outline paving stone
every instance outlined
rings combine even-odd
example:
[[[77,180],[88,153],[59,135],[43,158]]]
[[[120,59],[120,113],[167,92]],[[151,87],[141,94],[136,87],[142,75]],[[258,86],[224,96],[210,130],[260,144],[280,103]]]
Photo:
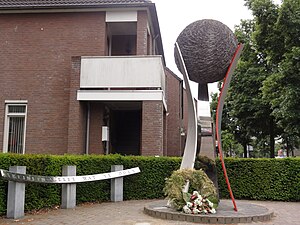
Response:
[[[241,217],[240,219],[240,223],[244,223],[248,222],[247,219],[249,217]]]
[[[225,224],[225,218],[223,217],[219,217],[218,219],[218,223],[220,223]]]
[[[167,214],[167,219],[171,220],[172,218],[172,214],[167,213],[169,214]]]
[[[217,223],[218,221],[219,220],[215,217],[211,218],[210,219],[210,223]]]
[[[238,217],[234,218],[232,218],[231,222],[234,223],[239,223],[240,222],[240,218]]]
[[[191,215],[187,214],[189,215],[186,215],[186,221],[190,222],[194,222],[194,220],[195,216]]]
[[[156,203],[157,200],[141,200],[137,201],[127,201],[115,203],[110,202],[98,204],[85,204],[77,207],[73,210],[65,210],[59,209],[37,214],[27,214],[24,218],[17,221],[0,218],[0,224],[15,225],[26,225],[77,225],[75,224],[82,225],[86,224],[91,225],[104,225],[108,224],[117,225],[137,225],[141,224],[158,225],[195,225],[195,223],[203,224],[201,216],[194,216],[194,223],[189,216],[190,215],[185,215],[187,221],[175,221],[167,218],[178,212],[171,212],[170,214],[166,214],[166,219],[155,218],[147,215],[143,209],[147,205]],[[263,216],[262,219],[272,219],[262,222],[252,222],[248,217],[244,216],[240,218],[240,223],[232,223],[236,225],[296,225],[300,224],[300,218],[299,214],[300,210],[300,202],[282,202],[260,201],[242,201],[238,200],[237,203],[239,209],[239,213],[243,213],[242,207],[244,203],[263,206],[275,212],[275,216],[271,218],[272,213],[268,216]],[[211,215],[209,218],[211,223],[220,224],[224,224],[222,213],[217,208],[217,214]],[[236,215],[237,213],[232,210],[231,200],[226,200],[228,203],[229,208],[224,210],[224,214]],[[212,219],[218,216],[218,221],[216,222]],[[160,214],[162,217],[163,213],[161,210]],[[247,213],[247,208],[243,210]]]
[[[155,217],[160,218],[161,217],[161,213],[159,211],[155,211],[155,215],[154,213]]]
[[[179,215],[178,216],[178,220],[181,221],[186,221],[186,216],[187,215],[181,214]]]
[[[163,212],[161,212],[161,214],[160,218],[165,219],[167,219],[167,213]]]
[[[202,218],[203,219],[202,217],[198,216],[197,215],[194,219],[194,222],[197,223],[202,223],[203,222]]]
[[[229,224],[233,223],[233,218],[225,218],[225,224]]]
[[[202,217],[202,222],[207,224],[208,223],[210,222],[210,219],[207,217]]]

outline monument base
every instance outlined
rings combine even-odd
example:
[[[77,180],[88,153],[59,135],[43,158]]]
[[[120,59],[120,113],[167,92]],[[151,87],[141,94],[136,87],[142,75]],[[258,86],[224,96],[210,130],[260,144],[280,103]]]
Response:
[[[167,200],[161,200],[159,201],[150,203],[150,204],[144,207],[144,212],[149,215],[157,218],[171,220],[193,222],[197,223],[212,224],[225,224],[248,223],[260,221],[262,222],[266,221],[270,221],[274,214],[272,211],[263,206],[246,202],[240,201],[237,202],[238,208],[237,212],[232,209],[232,204],[231,200],[221,200],[217,209],[217,214],[186,214],[167,207]]]

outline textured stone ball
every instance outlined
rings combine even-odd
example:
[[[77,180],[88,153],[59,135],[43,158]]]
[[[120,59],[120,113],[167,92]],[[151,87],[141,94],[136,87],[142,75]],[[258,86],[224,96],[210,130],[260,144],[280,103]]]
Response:
[[[236,37],[228,27],[219,21],[208,19],[196,21],[186,27],[180,34],[177,39],[177,42],[180,48],[190,79],[195,82],[203,84],[215,82],[221,80],[225,77],[227,69],[231,61],[238,44]],[[178,59],[175,53],[175,61],[179,70],[181,71]]]

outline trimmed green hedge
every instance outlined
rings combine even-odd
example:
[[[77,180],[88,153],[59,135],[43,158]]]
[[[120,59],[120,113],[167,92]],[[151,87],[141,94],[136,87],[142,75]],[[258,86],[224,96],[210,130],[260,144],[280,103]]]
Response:
[[[179,169],[182,158],[174,157],[147,157],[143,156],[99,155],[82,156],[78,155],[53,156],[51,155],[26,155],[0,154],[0,169],[8,169],[9,166],[18,165],[27,166],[27,174],[51,176],[60,176],[63,165],[77,165],[77,175],[88,175],[109,172],[112,165],[124,165],[124,169],[135,167],[140,167],[142,173],[124,177],[124,199],[147,199],[162,198],[166,178],[170,176],[173,171]],[[225,163],[235,198],[241,199],[300,201],[300,158],[270,159],[248,159],[226,158]],[[57,184],[38,184],[26,183],[25,210],[31,210],[60,205],[61,197],[61,185]],[[104,180],[77,184],[77,203],[85,202],[106,201],[110,200],[110,180]],[[0,179],[0,214],[6,214],[7,184],[8,182]],[[218,172],[220,194],[224,199],[229,197],[226,184],[224,180],[220,162],[217,160],[216,164]]]
[[[300,201],[300,158],[265,159],[267,158],[259,159],[226,158],[225,163],[229,179],[233,193],[236,199],[270,200],[291,201]],[[224,178],[219,159],[217,162],[218,178],[218,182],[221,198],[229,198],[228,190]]]
[[[148,199],[161,198],[163,195],[163,190],[165,182],[165,178],[169,177],[173,171],[178,169],[182,158],[166,157],[121,156],[119,155],[91,155],[87,156],[73,155],[58,156],[44,155],[26,155],[0,154],[0,168],[8,170],[9,166],[20,165],[27,167],[26,174],[52,176],[61,176],[62,165],[77,165],[77,175],[89,175],[110,172],[112,165],[124,165],[124,169],[135,167],[139,167],[142,173],[124,177],[124,200],[135,199]],[[57,184],[38,184],[26,183],[25,206],[25,210],[39,209],[56,205],[60,205],[61,197],[61,185]],[[110,180],[100,181],[90,182],[77,184],[77,203],[85,202],[106,201],[110,199]],[[0,179],[0,214],[6,214],[7,182]]]

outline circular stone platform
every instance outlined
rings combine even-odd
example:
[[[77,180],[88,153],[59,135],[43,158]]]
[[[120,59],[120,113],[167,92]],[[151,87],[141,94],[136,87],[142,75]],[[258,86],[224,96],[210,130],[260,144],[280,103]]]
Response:
[[[199,223],[225,224],[240,223],[247,223],[261,221],[269,221],[273,216],[274,212],[268,209],[263,206],[242,201],[238,201],[237,204],[238,212],[233,211],[233,206],[231,200],[221,200],[217,210],[217,214],[199,214],[195,215],[191,214],[186,214],[167,207],[167,201],[161,200],[149,204],[144,207],[144,212],[149,215],[158,218],[170,220],[185,221]]]

